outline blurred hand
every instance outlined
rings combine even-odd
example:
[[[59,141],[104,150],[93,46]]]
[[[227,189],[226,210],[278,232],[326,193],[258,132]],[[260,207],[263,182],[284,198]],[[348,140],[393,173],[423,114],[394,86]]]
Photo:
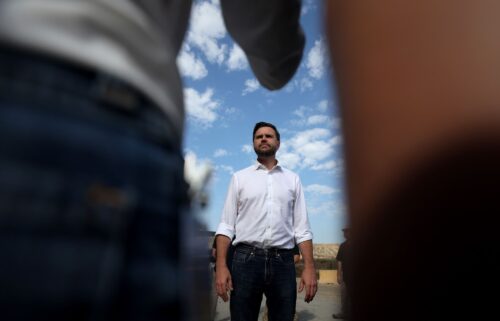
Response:
[[[305,289],[306,290],[305,295],[304,301],[308,303],[312,301],[314,298],[317,291],[317,285],[316,272],[314,267],[311,267],[307,268],[307,267],[303,270],[299,286],[298,292],[301,292]]]
[[[228,292],[232,290],[233,289],[231,276],[229,270],[226,266],[217,266],[216,269],[216,285],[217,295],[222,298],[224,302],[228,302],[229,298]]]

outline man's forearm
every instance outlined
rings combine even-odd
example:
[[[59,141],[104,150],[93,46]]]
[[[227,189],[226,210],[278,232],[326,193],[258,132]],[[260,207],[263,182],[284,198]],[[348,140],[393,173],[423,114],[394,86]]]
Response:
[[[216,236],[216,267],[219,266],[226,266],[226,264],[227,252],[231,241],[229,237],[220,234]]]
[[[298,244],[301,252],[305,268],[315,268],[314,264],[313,253],[313,247],[312,240],[307,240],[309,241],[300,242],[302,243]]]
[[[299,247],[303,256],[304,264],[304,269],[302,273],[301,279],[298,291],[302,292],[305,288],[306,292],[304,297],[304,301],[308,303],[312,301],[317,291],[317,279],[313,256],[313,249],[312,240],[308,240],[303,242],[299,244]]]

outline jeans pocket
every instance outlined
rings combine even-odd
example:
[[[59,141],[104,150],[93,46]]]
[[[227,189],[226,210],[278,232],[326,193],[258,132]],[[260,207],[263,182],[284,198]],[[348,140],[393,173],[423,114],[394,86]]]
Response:
[[[122,264],[124,232],[132,204],[128,193],[111,187],[106,187],[77,178],[71,178],[55,171],[46,171],[35,166],[0,161],[0,257],[0,305],[19,310],[23,307],[50,309],[54,308],[85,314],[109,304],[117,288]]]
[[[246,263],[250,261],[254,258],[254,253],[253,253],[249,251],[241,251],[237,249],[234,251],[233,258],[233,265],[236,263]]]
[[[294,266],[293,254],[291,253],[280,253],[275,256],[275,260],[281,264],[287,266]]]

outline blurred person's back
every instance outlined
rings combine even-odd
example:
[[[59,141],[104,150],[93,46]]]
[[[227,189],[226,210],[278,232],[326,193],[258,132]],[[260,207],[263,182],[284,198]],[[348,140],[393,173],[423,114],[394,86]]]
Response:
[[[187,188],[183,175],[182,138],[184,119],[183,89],[176,61],[187,29],[191,5],[191,0],[0,0],[0,310],[5,320],[166,320],[181,320],[183,311],[194,311],[198,307],[184,306],[182,296],[190,294],[183,280],[183,241],[196,226],[182,226],[187,216]],[[283,87],[294,74],[302,57],[304,38],[299,22],[300,1],[222,1],[221,8],[227,30],[245,53],[256,77],[264,87],[273,90]]]
[[[4,44],[36,52],[101,71],[118,78],[123,79],[146,94],[168,115],[172,128],[171,135],[179,136],[182,132],[183,118],[183,105],[182,86],[176,63],[176,58],[181,46],[188,23],[191,5],[191,0],[146,1],[134,0],[109,0],[72,1],[50,0],[39,1],[23,0],[1,0],[0,5],[0,41]]]

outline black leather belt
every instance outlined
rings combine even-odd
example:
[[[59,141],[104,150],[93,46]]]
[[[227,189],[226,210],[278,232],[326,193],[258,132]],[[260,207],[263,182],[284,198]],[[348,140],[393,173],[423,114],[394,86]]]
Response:
[[[235,250],[240,250],[252,252],[253,254],[258,255],[279,254],[290,253],[294,250],[292,249],[285,249],[273,247],[264,249],[243,243],[240,243],[235,246]]]

